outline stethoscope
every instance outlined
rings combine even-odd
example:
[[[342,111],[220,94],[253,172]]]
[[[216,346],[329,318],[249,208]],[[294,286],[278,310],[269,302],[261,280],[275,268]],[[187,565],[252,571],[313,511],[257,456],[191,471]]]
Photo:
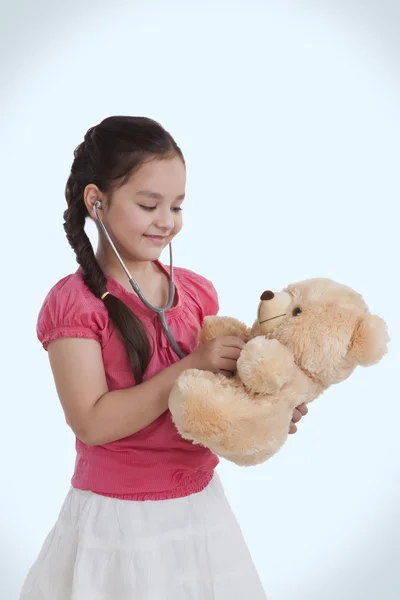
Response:
[[[93,208],[101,228],[126,274],[133,289],[138,296],[142,303],[152,311],[158,314],[165,334],[170,343],[172,348],[179,358],[183,358],[186,356],[179,347],[171,332],[167,322],[165,313],[172,307],[175,297],[175,286],[173,276],[173,269],[172,246],[170,242],[169,246],[170,262],[169,287],[168,303],[164,307],[160,308],[153,306],[145,297],[138,284],[128,270],[116,248],[97,210],[102,208],[101,201],[97,201]]]

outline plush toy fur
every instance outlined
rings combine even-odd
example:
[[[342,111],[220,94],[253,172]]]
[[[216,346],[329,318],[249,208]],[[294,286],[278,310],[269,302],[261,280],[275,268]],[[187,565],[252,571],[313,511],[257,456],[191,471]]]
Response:
[[[237,364],[237,374],[231,378],[209,372],[192,369],[185,371],[178,379],[170,395],[169,405],[173,420],[182,437],[209,448],[218,455],[240,465],[254,465],[265,461],[278,451],[286,441],[293,412],[296,406],[313,401],[332,385],[347,379],[358,365],[369,366],[379,362],[386,352],[389,339],[385,322],[379,317],[370,313],[361,295],[348,287],[328,279],[309,279],[292,285],[276,294],[268,290],[261,295],[256,321],[251,329],[235,319],[224,317],[206,317],[199,341],[226,335],[240,336],[246,343]]]

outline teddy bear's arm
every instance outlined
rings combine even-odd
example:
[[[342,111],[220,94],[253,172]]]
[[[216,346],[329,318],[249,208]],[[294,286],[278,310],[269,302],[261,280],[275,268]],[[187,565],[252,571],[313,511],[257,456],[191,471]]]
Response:
[[[229,317],[209,316],[204,319],[203,326],[200,333],[200,342],[209,341],[218,337],[225,336],[232,336],[239,337],[247,342],[250,337],[250,329],[243,323],[236,319]]]
[[[283,386],[291,381],[295,376],[298,369],[295,365],[293,355],[290,350],[275,339],[268,339],[264,336],[258,336],[248,342],[242,352],[237,364],[237,371],[240,379],[249,391],[253,393],[275,395],[280,391]]]

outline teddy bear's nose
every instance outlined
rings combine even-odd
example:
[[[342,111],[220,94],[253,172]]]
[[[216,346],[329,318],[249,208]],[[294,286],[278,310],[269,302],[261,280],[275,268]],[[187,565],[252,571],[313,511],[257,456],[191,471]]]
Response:
[[[269,291],[264,291],[261,296],[260,299],[262,301],[270,300],[274,298],[274,294],[273,292],[268,290]]]

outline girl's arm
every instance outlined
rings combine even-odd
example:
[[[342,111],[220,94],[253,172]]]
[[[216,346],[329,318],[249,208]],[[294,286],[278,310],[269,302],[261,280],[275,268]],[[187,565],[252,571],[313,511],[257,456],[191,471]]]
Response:
[[[61,338],[50,343],[48,347],[48,353],[58,395],[68,422],[77,437],[83,442],[89,445],[102,445],[131,435],[142,429],[154,421],[168,409],[168,398],[174,384],[179,375],[188,368],[198,368],[215,372],[224,371],[233,372],[243,344],[242,340],[232,337],[224,337],[204,343],[190,355],[168,367],[147,381],[131,388],[109,392],[104,371],[100,344],[96,340],[79,338]]]

